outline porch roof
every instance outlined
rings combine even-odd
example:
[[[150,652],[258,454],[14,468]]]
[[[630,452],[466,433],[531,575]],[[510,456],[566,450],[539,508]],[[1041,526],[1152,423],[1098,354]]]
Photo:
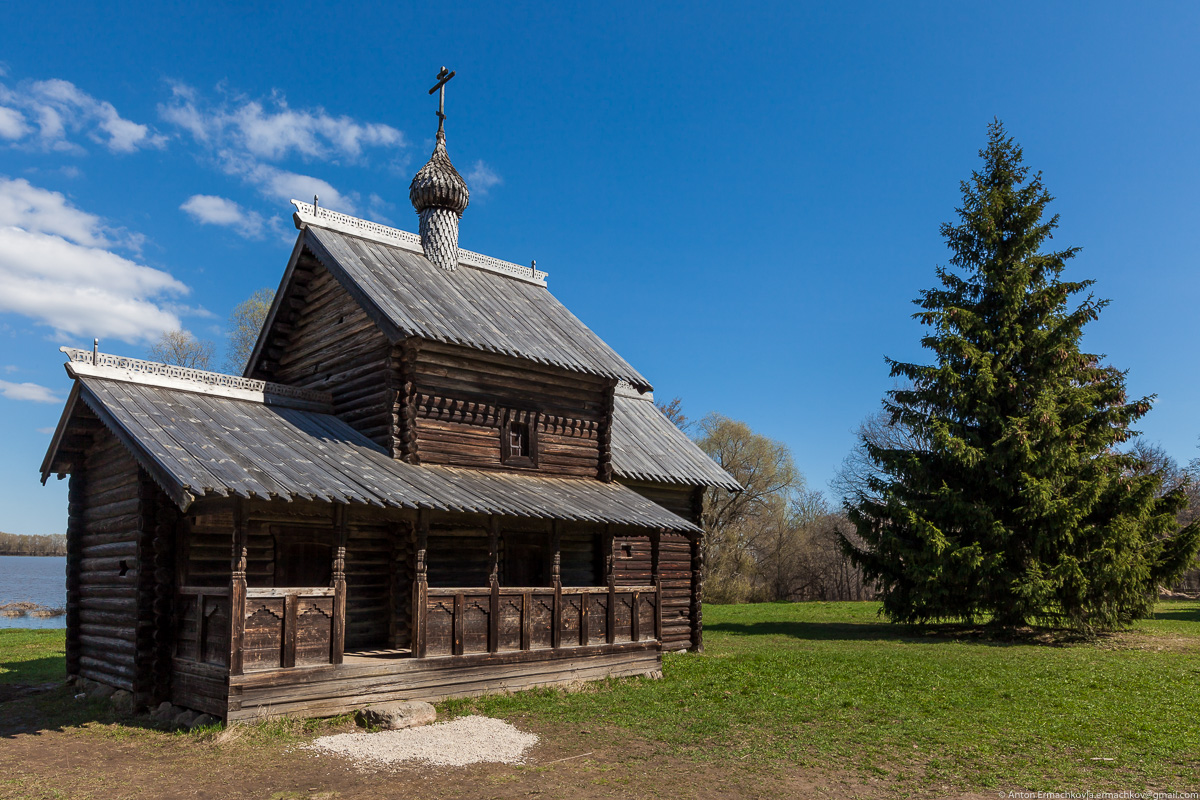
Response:
[[[70,456],[62,445],[79,401],[83,403],[124,443],[141,465],[183,510],[203,496],[235,496],[290,500],[295,499],[607,523],[696,532],[698,527],[619,484],[586,479],[545,477],[438,466],[418,466],[394,460],[382,448],[313,402],[315,398],[273,397],[270,383],[256,393],[242,388],[195,387],[196,382],[135,375],[129,372],[72,361],[66,365],[77,384],[43,466],[43,480],[51,473],[70,470]]]
[[[619,383],[615,390],[611,448],[614,473],[619,477],[643,481],[672,483],[690,486],[714,486],[737,492],[743,491],[741,485],[658,409],[651,393],[641,394],[627,384]]]

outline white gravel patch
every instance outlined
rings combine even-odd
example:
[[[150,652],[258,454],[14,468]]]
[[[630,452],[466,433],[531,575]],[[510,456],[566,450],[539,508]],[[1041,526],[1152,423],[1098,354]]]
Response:
[[[521,731],[505,721],[473,715],[422,727],[391,731],[340,734],[321,737],[306,745],[304,749],[341,755],[357,761],[391,766],[406,761],[420,761],[439,766],[463,766],[480,762],[523,763],[525,752],[539,741],[537,735]]]

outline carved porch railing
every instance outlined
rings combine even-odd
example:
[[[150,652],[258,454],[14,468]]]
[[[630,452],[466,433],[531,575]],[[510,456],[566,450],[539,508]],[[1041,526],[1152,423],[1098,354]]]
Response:
[[[585,647],[595,645],[657,640],[662,636],[658,589],[654,585],[606,587],[426,587],[416,607],[418,632],[414,656],[423,657]]]
[[[301,587],[297,588],[246,588],[241,631],[234,631],[235,638],[240,632],[242,669],[246,671],[287,667],[340,663],[342,638],[337,619],[338,589],[330,587]]]

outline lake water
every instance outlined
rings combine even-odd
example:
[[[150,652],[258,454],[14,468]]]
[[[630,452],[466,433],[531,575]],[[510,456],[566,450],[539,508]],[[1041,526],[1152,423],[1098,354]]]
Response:
[[[62,608],[65,604],[65,557],[11,556],[0,556],[0,604],[26,601],[53,608]],[[13,618],[0,616],[0,627],[39,628],[65,628],[65,615],[51,618],[39,618],[27,616]]]

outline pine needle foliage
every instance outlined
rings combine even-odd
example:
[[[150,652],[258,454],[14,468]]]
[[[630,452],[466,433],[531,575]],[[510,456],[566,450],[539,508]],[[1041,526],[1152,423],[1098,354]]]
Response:
[[[940,228],[951,251],[950,266],[937,268],[938,287],[922,291],[915,318],[929,329],[921,344],[935,355],[931,365],[887,361],[905,387],[889,392],[883,406],[893,422],[911,432],[908,446],[890,447],[864,441],[868,455],[879,468],[868,491],[847,511],[863,543],[842,542],[853,560],[880,586],[884,612],[897,622],[986,621],[1009,628],[1034,623],[1085,629],[1111,629],[1149,614],[1159,585],[1174,580],[1192,559],[1200,542],[1200,524],[1180,529],[1174,516],[1185,500],[1179,491],[1160,496],[1161,476],[1138,473],[1135,457],[1116,448],[1136,434],[1130,426],[1150,410],[1153,397],[1127,398],[1124,373],[1080,349],[1083,330],[1108,304],[1086,292],[1093,282],[1063,280],[1064,268],[1079,248],[1043,252],[1059,221],[1046,213],[1051,199],[1039,173],[1030,176],[1020,149],[997,120],[990,126],[982,167],[963,183],[957,222]]]

